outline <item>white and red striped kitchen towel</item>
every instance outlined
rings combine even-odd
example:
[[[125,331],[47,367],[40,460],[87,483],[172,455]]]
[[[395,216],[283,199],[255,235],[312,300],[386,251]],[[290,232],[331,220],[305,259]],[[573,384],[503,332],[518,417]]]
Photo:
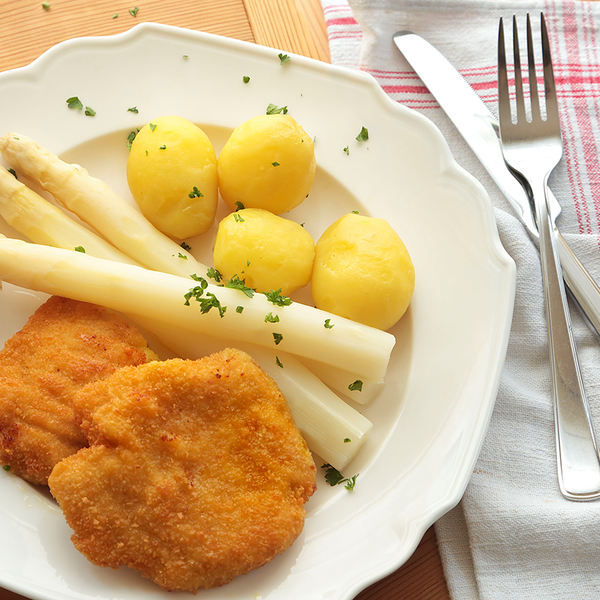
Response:
[[[538,599],[543,600],[600,599],[600,502],[576,503],[563,499],[557,487],[550,372],[539,257],[536,249],[497,188],[428,91],[393,45],[392,34],[398,30],[411,30],[434,44],[471,84],[493,113],[497,114],[496,49],[499,18],[544,12],[550,34],[565,146],[563,160],[549,181],[563,209],[558,227],[596,281],[600,280],[600,3],[583,0],[322,0],[333,64],[371,73],[391,98],[429,117],[442,130],[457,161],[486,187],[493,203],[502,242],[517,264],[517,295],[508,353],[492,420],[476,467],[461,503],[435,525],[449,591],[454,600]],[[600,438],[600,343],[576,312],[572,314],[585,386]]]

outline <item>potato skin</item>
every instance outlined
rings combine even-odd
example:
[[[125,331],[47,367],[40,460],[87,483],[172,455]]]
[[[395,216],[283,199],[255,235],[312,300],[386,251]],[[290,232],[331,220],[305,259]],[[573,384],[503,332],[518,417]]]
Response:
[[[176,116],[164,116],[151,121],[140,130],[132,144],[127,164],[127,177],[130,190],[142,213],[157,229],[174,238],[183,239],[206,232],[214,222],[218,197],[217,162],[215,151],[206,134],[197,126],[184,118]]]
[[[218,159],[219,188],[223,199],[232,210],[236,210],[236,203],[240,202],[245,208],[261,208],[279,214],[289,211],[301,204],[308,194],[313,183],[316,170],[316,164],[313,141],[297,122],[290,115],[277,114],[273,115],[260,115],[250,119],[235,129],[222,150]]]
[[[314,266],[311,284],[313,301],[318,308],[386,331],[399,320],[407,309],[413,294],[415,283],[415,273],[413,263],[403,242],[386,220],[351,213],[346,215],[331,225],[323,234],[316,245]]]
[[[227,216],[220,222],[214,246],[213,259],[214,266],[227,280],[236,275],[241,279],[245,279],[246,285],[261,292],[281,289],[284,296],[308,284],[311,276],[314,256],[314,242],[310,234],[299,224],[275,215],[263,209],[251,209],[237,211]]]

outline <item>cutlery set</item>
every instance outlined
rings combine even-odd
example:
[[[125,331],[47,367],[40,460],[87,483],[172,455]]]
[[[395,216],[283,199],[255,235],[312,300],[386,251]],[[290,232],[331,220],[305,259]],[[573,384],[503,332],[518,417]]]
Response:
[[[424,39],[409,31],[401,31],[393,35],[395,44],[445,111],[512,206],[533,239],[539,243],[548,330],[555,424],[559,488],[566,499],[578,501],[600,499],[600,458],[579,365],[566,292],[567,288],[591,326],[600,336],[600,289],[570,248],[556,227],[560,206],[548,187],[548,177],[560,160],[563,152],[557,99],[546,23],[542,14],[540,18],[544,93],[540,102],[531,20],[527,14],[527,67],[529,95],[525,90],[516,17],[513,17],[513,63],[515,116],[512,112],[504,24],[500,19],[498,42],[498,101],[499,123],[473,90],[445,58]]]

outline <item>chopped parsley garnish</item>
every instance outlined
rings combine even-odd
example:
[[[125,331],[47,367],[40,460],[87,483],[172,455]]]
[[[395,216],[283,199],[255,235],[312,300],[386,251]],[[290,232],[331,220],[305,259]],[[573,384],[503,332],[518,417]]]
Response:
[[[234,220],[239,223],[244,222],[245,220],[242,216],[236,213],[234,213]]]
[[[183,249],[187,251],[191,251],[191,246],[189,246],[186,242],[182,242],[180,245]]]
[[[350,212],[353,214],[359,214],[359,211],[358,210],[354,210]]]
[[[325,328],[330,329],[334,327],[333,323],[332,325],[331,323],[331,319],[329,318],[325,320],[324,325]]]
[[[43,2],[42,5],[43,9],[47,11],[50,9],[50,3],[48,2]]]
[[[157,126],[153,123],[149,123],[149,128],[150,128],[152,132],[154,132]]]
[[[166,149],[166,145],[161,145],[159,148],[159,149],[164,150]]]
[[[192,190],[188,195],[190,198],[199,197],[204,197],[202,193],[200,192],[196,186],[194,186]]]
[[[189,306],[190,304],[190,299],[192,298],[199,299],[203,295],[204,291],[208,286],[208,283],[204,278],[193,275],[192,278],[199,282],[200,282],[200,286],[196,286],[192,288],[184,295],[185,301],[184,305]]]
[[[81,110],[83,109],[83,105],[79,98],[76,96],[67,99],[66,101],[69,109],[76,109]]]
[[[276,356],[276,363],[278,367],[283,368],[283,365],[280,360],[278,356]]]
[[[130,132],[127,138],[126,144],[129,150],[131,150],[131,148],[132,144],[135,139],[136,136],[139,131],[139,129]]]
[[[136,17],[139,10],[139,7],[137,6],[132,9],[129,9],[129,13],[134,17]]]
[[[207,271],[207,276],[213,279],[218,283],[222,282],[223,277],[221,273],[216,269],[214,267],[210,267]]]
[[[266,113],[267,115],[276,114],[281,114],[279,113],[287,114],[288,110],[287,106],[282,107],[278,107],[271,103],[267,106]]]
[[[236,309],[236,313],[241,314],[243,312],[244,308],[243,306],[237,306]]]
[[[251,298],[254,296],[255,290],[245,285],[245,279],[240,279],[237,274],[224,284],[224,287],[241,290],[245,295]]]
[[[246,209],[243,203],[239,201],[237,201],[236,203],[235,201],[236,211],[236,212],[240,210]]]
[[[74,249],[75,251],[83,253],[86,253],[85,248],[82,246],[76,246]]]
[[[351,439],[349,438],[344,438],[344,443],[350,443],[351,441]]]
[[[243,76],[243,81],[244,83],[248,83],[250,81],[250,77],[248,76]]]
[[[139,111],[137,107],[131,107],[126,110],[129,112],[131,112],[137,114],[139,113]]]
[[[275,161],[271,163],[273,167],[274,166],[275,167],[280,166],[280,163],[279,163]]]
[[[3,465],[3,469],[8,472],[8,471],[12,470],[11,469],[10,465]]]
[[[365,141],[369,139],[369,136],[368,129],[363,126],[360,132],[356,138],[357,141]]]
[[[348,155],[349,155],[349,147],[347,146],[342,150]]]
[[[16,178],[14,179],[18,179],[16,171],[12,168],[9,168],[8,171],[10,173]]]
[[[114,19],[118,18],[118,13],[114,13],[112,17],[112,19]]]
[[[280,60],[280,64],[282,65],[291,60],[288,54],[279,53],[278,56]]]
[[[320,468],[326,469],[325,475],[325,479],[328,484],[333,487],[340,484],[345,483],[345,488],[350,491],[354,490],[355,485],[358,474],[354,475],[349,478],[344,477],[339,471],[330,465],[331,464],[326,463]]]
[[[204,279],[201,278],[201,285],[190,289],[190,291],[184,295],[186,306],[190,304],[190,299],[193,298],[199,303],[201,312],[202,314],[206,314],[213,308],[217,309],[221,318],[223,318],[226,311],[226,307],[222,307],[219,301],[212,292],[207,292],[205,297],[204,292],[208,284]]]
[[[348,386],[349,391],[362,391],[363,384],[363,380],[357,380]]]
[[[282,289],[281,288],[277,290],[272,290],[269,292],[262,292],[270,302],[277,306],[288,306],[293,302],[290,298],[281,294]]]
[[[96,111],[90,107],[86,105],[84,114],[87,116],[94,116],[96,115]]]
[[[188,260],[188,257],[185,255],[181,253],[178,253],[178,257],[182,259]]]
[[[273,337],[274,339],[275,345],[278,345],[283,339],[283,335],[279,333],[273,333]]]
[[[265,317],[264,321],[268,323],[275,323],[279,322],[279,316],[277,315],[273,315],[270,311]]]

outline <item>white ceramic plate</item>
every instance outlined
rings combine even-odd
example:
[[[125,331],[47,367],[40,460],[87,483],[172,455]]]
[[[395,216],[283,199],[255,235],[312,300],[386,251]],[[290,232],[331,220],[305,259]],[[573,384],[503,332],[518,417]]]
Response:
[[[223,587],[201,593],[204,599],[300,600],[347,599],[400,566],[411,555],[427,528],[460,500],[474,466],[491,415],[507,345],[514,295],[515,267],[499,242],[489,199],[481,186],[456,165],[439,131],[423,117],[390,101],[371,77],[296,56],[281,66],[277,51],[211,35],[154,24],[142,24],[122,35],[71,40],[56,46],[26,68],[0,74],[0,135],[13,130],[29,136],[69,161],[81,164],[129,198],[125,175],[127,133],[162,114],[178,114],[203,126],[219,152],[230,130],[252,116],[264,113],[268,104],[284,105],[314,138],[319,170],[311,196],[289,216],[300,220],[316,239],[328,225],[351,209],[386,218],[404,239],[415,264],[417,284],[411,308],[393,331],[398,339],[383,394],[363,412],[375,423],[371,437],[345,474],[360,473],[354,492],[327,486],[321,478],[317,494],[308,502],[305,530],[294,545],[270,564]],[[63,516],[49,495],[0,470],[0,585],[32,598],[113,600],[168,598],[158,587],[127,568],[116,571],[95,567],[73,548]],[[0,344],[20,328],[41,298],[5,285],[0,295]],[[74,95],[97,111],[93,118],[67,108],[66,99]],[[209,253],[212,236],[190,243],[199,256]],[[359,142],[355,139],[363,126],[369,129],[369,141]],[[0,232],[16,236],[4,223]],[[139,114],[126,111],[137,105]]]

